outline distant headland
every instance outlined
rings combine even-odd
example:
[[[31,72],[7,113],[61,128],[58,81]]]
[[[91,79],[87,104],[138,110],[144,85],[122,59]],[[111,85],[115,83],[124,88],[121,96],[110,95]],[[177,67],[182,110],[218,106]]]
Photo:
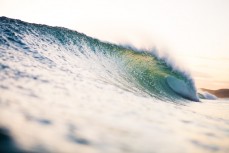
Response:
[[[219,98],[229,98],[229,89],[223,89],[213,90],[202,88],[200,89],[203,91],[205,91],[214,95],[218,97]]]

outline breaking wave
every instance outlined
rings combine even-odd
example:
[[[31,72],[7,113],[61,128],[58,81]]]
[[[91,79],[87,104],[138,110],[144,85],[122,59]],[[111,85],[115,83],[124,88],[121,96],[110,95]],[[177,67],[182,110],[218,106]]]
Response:
[[[28,23],[18,20],[1,17],[0,20],[0,31],[1,35],[0,40],[0,57],[1,55],[0,68],[2,73],[1,78],[2,81],[10,78],[16,80],[25,77],[29,80],[40,80],[40,83],[45,83],[46,78],[51,71],[71,71],[70,67],[78,67],[84,71],[88,71],[90,74],[85,77],[79,77],[78,79],[94,81],[101,81],[127,92],[131,92],[139,96],[147,96],[165,101],[175,101],[179,99],[183,100],[185,99],[194,101],[198,101],[198,99],[193,81],[189,75],[177,69],[164,58],[159,58],[155,53],[123,46],[102,42],[100,40],[89,37],[81,33],[64,28]],[[46,70],[46,75],[33,75],[33,69],[40,70]],[[33,67],[32,71],[27,65],[20,61],[28,61]],[[18,64],[14,65],[9,63],[13,61]],[[73,73],[70,75],[80,75],[80,70],[78,74]]]

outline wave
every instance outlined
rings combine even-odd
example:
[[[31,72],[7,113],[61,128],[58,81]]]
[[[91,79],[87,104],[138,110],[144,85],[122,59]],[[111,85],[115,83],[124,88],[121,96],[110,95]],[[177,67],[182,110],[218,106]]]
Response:
[[[80,63],[80,67],[85,70],[92,71],[95,75],[99,76],[99,79],[118,88],[131,92],[140,96],[148,96],[165,101],[165,100],[172,101],[188,99],[194,101],[199,101],[192,78],[181,70],[177,69],[169,62],[164,58],[158,57],[155,52],[149,52],[145,50],[139,50],[129,47],[104,42],[81,33],[60,27],[53,27],[45,25],[35,24],[29,23],[14,19],[4,17],[0,17],[0,31],[1,35],[0,39],[1,63],[0,62],[2,72],[6,67],[10,67],[5,63],[13,58],[19,60],[25,59],[29,60],[42,69],[42,64],[50,68],[56,67],[60,69],[64,69],[64,65],[57,61],[65,61],[65,65],[73,63],[65,60],[67,56],[71,56],[74,61],[72,62]],[[21,64],[22,68],[26,69],[26,65]],[[20,77],[25,76],[21,73]]]

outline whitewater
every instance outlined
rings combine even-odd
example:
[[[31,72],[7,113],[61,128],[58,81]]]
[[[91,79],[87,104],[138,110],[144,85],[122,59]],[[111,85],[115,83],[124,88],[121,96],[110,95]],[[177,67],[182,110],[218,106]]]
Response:
[[[169,152],[176,153],[229,152],[229,101],[225,99],[208,100],[199,98],[193,79],[185,70],[178,69],[164,57],[158,57],[156,53],[143,50],[139,50],[98,40],[81,33],[64,28],[30,23],[0,16],[0,152],[60,152],[117,153],[124,153],[129,152],[134,153]]]

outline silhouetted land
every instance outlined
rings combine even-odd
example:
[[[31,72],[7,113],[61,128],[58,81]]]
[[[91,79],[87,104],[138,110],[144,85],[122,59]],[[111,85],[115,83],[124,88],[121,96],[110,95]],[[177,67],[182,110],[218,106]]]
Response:
[[[229,89],[225,89],[213,90],[201,88],[201,90],[208,92],[220,98],[229,98]]]

